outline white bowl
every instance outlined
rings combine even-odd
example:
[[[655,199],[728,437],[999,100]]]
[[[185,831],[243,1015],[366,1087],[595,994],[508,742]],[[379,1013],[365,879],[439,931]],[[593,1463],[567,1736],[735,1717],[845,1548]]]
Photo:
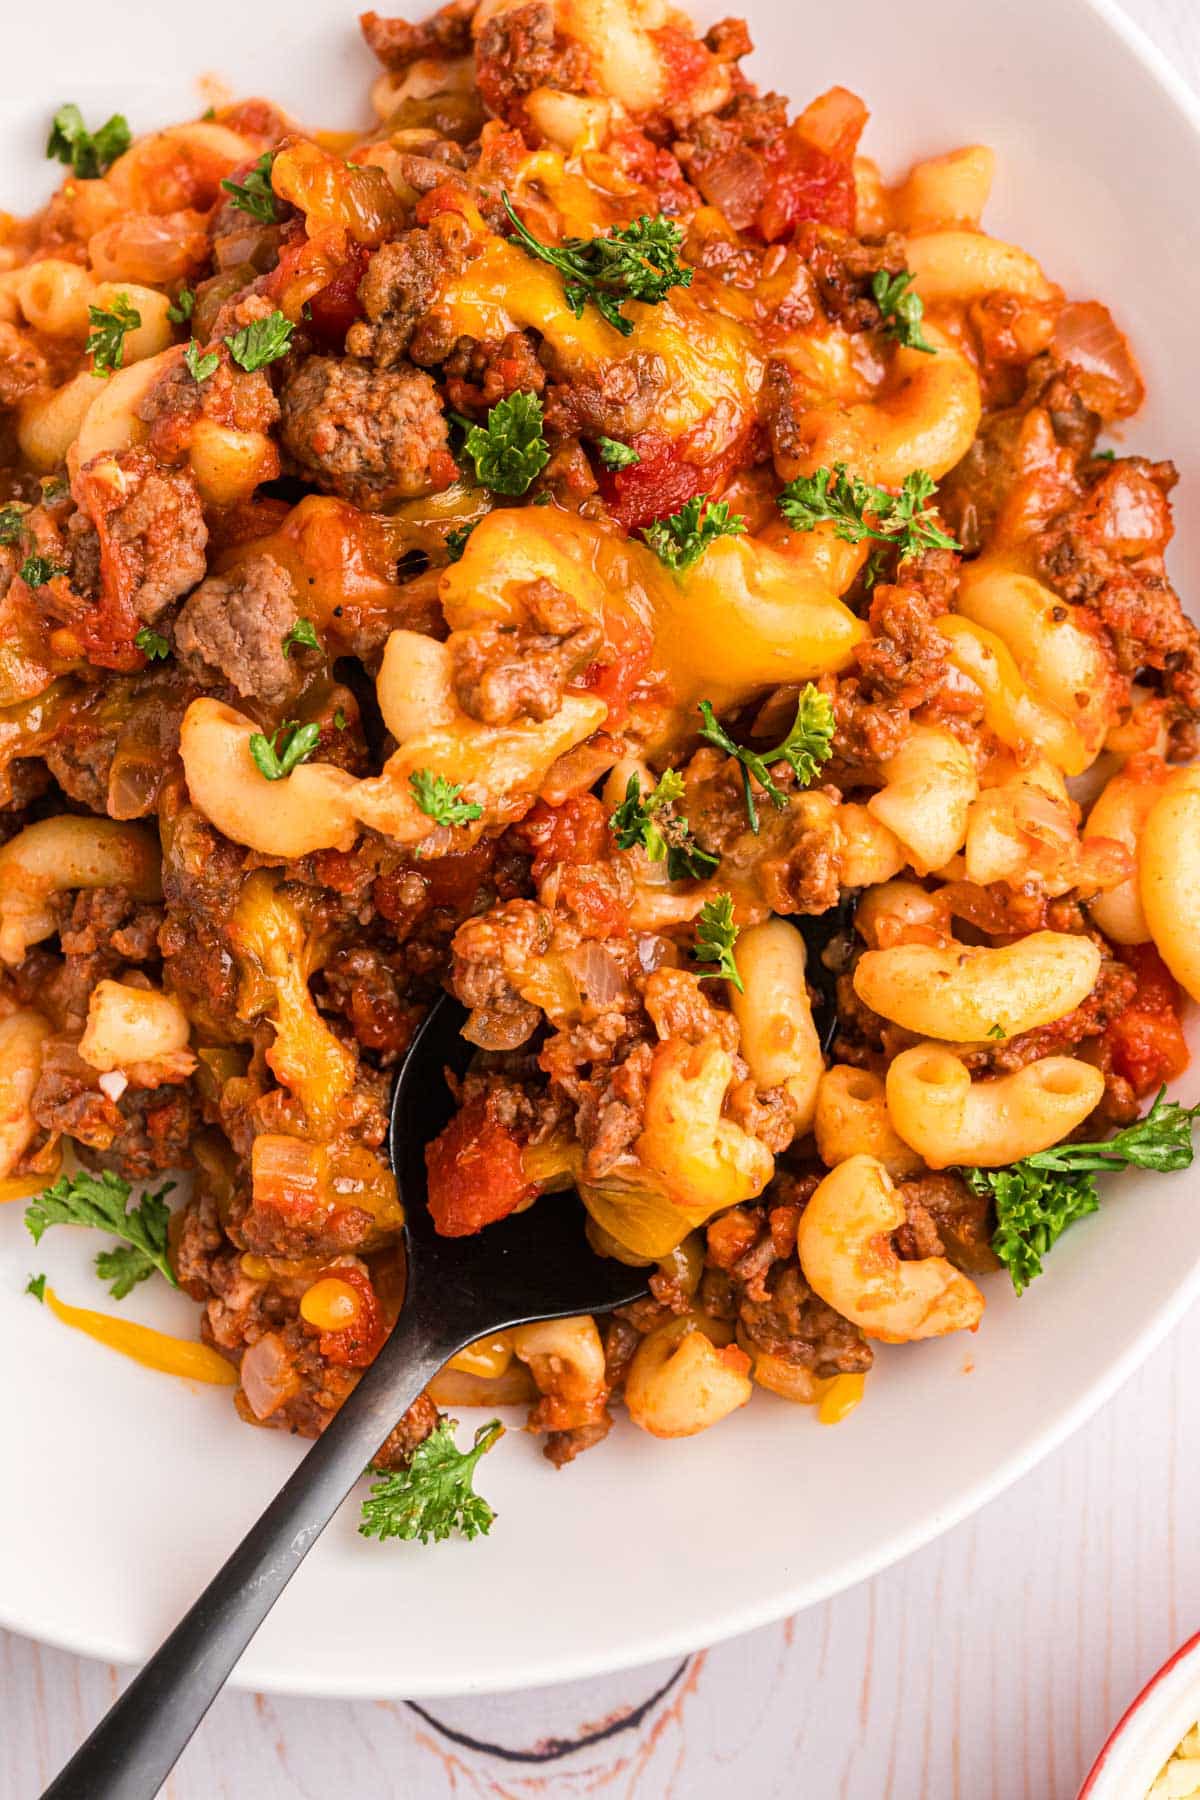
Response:
[[[1200,1632],[1181,1647],[1146,1684],[1114,1728],[1079,1792],[1078,1800],[1142,1800],[1184,1735],[1200,1721]]]
[[[1113,1181],[1103,1213],[1078,1225],[1054,1252],[1050,1273],[1019,1303],[996,1279],[979,1335],[883,1353],[860,1410],[833,1430],[766,1394],[711,1434],[666,1445],[625,1428],[560,1475],[515,1431],[488,1460],[482,1484],[501,1514],[490,1539],[426,1549],[361,1541],[349,1505],[325,1535],[245,1656],[237,1679],[254,1688],[339,1695],[430,1694],[539,1684],[669,1655],[757,1625],[838,1591],[919,1546],[997,1493],[1079,1425],[1130,1373],[1200,1288],[1200,1225],[1193,1175]],[[1152,397],[1130,440],[1191,470],[1200,458],[1194,315],[1200,284],[1200,245],[1186,224],[1200,180],[1197,110],[1154,52],[1113,12],[1082,0],[1007,0],[1001,14],[957,0],[926,0],[918,16],[888,0],[802,8],[790,0],[747,0],[759,79],[802,102],[838,80],[862,92],[874,111],[865,146],[894,172],[909,158],[977,140],[996,146],[1001,171],[988,226],[1027,245],[1072,293],[1107,299],[1140,350]],[[28,1272],[44,1267],[68,1299],[102,1305],[81,1234],[53,1231],[35,1252],[12,1205],[0,1216],[0,1367],[5,1368],[5,1473],[0,1485],[0,1624],[118,1662],[143,1659],[227,1553],[301,1454],[304,1446],[240,1425],[224,1392],[198,1391],[136,1367],[64,1328],[21,1293]],[[60,0],[52,9],[10,8],[0,80],[0,204],[21,208],[49,192],[54,174],[39,157],[50,111],[74,99],[92,120],[119,106],[138,129],[196,113],[195,75],[216,72],[241,91],[272,94],[315,124],[360,120],[372,64],[357,44],[352,1],[208,0],[201,29],[183,0],[128,0],[107,16],[89,0]],[[124,1303],[126,1313],[191,1334],[196,1310],[179,1296],[145,1287]],[[1183,592],[1197,588],[1199,542],[1185,520],[1172,565]]]

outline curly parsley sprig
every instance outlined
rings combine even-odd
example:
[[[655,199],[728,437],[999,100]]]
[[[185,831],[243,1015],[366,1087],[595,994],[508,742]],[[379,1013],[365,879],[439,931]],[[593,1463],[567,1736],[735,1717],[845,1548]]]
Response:
[[[684,782],[676,770],[667,769],[643,800],[638,773],[630,774],[624,797],[610,816],[609,823],[619,848],[626,851],[640,846],[652,863],[666,861],[669,880],[704,879],[718,866],[719,858],[702,848],[691,833],[687,818],[675,810],[685,794]]]
[[[752,782],[756,782],[778,811],[787,808],[788,796],[771,777],[770,765],[782,761],[790,765],[800,785],[809,786],[832,753],[835,719],[832,704],[828,697],[809,682],[798,696],[795,720],[785,739],[776,748],[759,753],[736,743],[716,719],[711,703],[705,700],[698,703],[703,723],[698,736],[737,760],[742,766],[743,793],[748,825],[755,835],[759,830],[759,817]]]
[[[184,350],[184,363],[189,374],[196,383],[200,384],[209,379],[216,371],[220,362],[219,351],[203,351],[201,346],[195,338],[191,338]]]
[[[721,537],[745,533],[746,521],[742,515],[730,515],[728,502],[708,502],[707,494],[692,497],[678,512],[654,521],[643,529],[642,535],[663,564],[678,574],[683,574],[697,563],[711,544]]]
[[[730,894],[725,893],[705,902],[699,913],[693,954],[695,961],[715,962],[716,968],[700,972],[699,979],[727,978],[739,992],[744,992],[744,985],[736,966],[734,950],[739,931],[733,920],[733,902]]]
[[[469,1539],[489,1533],[496,1515],[489,1503],[473,1487],[477,1464],[504,1433],[504,1426],[496,1418],[477,1429],[471,1449],[459,1450],[453,1435],[459,1421],[442,1418],[433,1432],[413,1452],[407,1469],[380,1474],[362,1506],[359,1530],[362,1536],[440,1542],[456,1533]]]
[[[640,454],[633,447],[601,435],[596,441],[597,450],[601,461],[605,467],[611,470],[618,470],[634,466],[641,462]]]
[[[417,806],[438,825],[453,826],[464,825],[482,816],[481,805],[460,800],[463,785],[453,783],[446,777],[427,768],[414,771],[409,778],[409,786]]]
[[[142,323],[141,314],[131,305],[127,292],[115,295],[108,309],[89,304],[88,314],[90,329],[85,345],[85,353],[92,356],[93,373],[107,376],[122,368],[124,357],[124,340],[129,331],[138,329]]]
[[[130,1207],[131,1185],[108,1169],[96,1175],[84,1170],[61,1178],[32,1201],[25,1211],[25,1223],[36,1244],[52,1225],[67,1224],[96,1228],[126,1240],[120,1248],[99,1252],[94,1260],[98,1277],[108,1283],[114,1299],[124,1298],[136,1285],[158,1270],[173,1287],[179,1285],[167,1255],[170,1212],[164,1199],[175,1185],[169,1182],[155,1192],[145,1192],[137,1206]]]
[[[174,302],[167,307],[167,318],[174,323],[185,323],[191,320],[195,307],[196,293],[185,284],[180,289]]]
[[[136,632],[134,640],[136,647],[142,651],[148,661],[166,660],[170,653],[170,644],[167,637],[144,625]]]
[[[964,1169],[962,1174],[973,1191],[994,1200],[997,1223],[991,1246],[1008,1271],[1018,1295],[1043,1271],[1043,1259],[1069,1225],[1099,1209],[1095,1174],[1134,1167],[1163,1172],[1189,1167],[1193,1160],[1192,1125],[1200,1111],[1200,1104],[1188,1109],[1165,1099],[1165,1087],[1160,1090],[1148,1115],[1104,1141],[1056,1145],[1001,1169]]]
[[[321,642],[312,619],[301,616],[297,620],[281,638],[281,646],[284,657],[288,656],[293,647],[309,648],[320,650]]]
[[[845,464],[840,462],[789,482],[776,498],[780,509],[794,529],[808,531],[825,522],[833,522],[837,537],[856,544],[868,539],[895,546],[903,559],[930,548],[961,549],[959,543],[939,527],[928,503],[936,491],[936,484],[927,471],[918,468],[905,477],[898,495],[850,474]]]
[[[540,398],[532,392],[517,391],[496,403],[490,410],[485,425],[471,424],[466,433],[465,450],[474,462],[478,480],[494,492],[514,496],[524,493],[550,460],[550,450],[543,433],[543,410]]]
[[[235,363],[247,372],[253,372],[283,356],[289,350],[294,326],[281,311],[276,310],[264,318],[255,320],[224,339]]]
[[[47,158],[70,166],[76,176],[82,179],[98,179],[131,146],[131,133],[126,117],[115,113],[93,134],[85,127],[80,109],[71,102],[59,108],[54,116],[45,152]]]
[[[230,196],[233,207],[266,224],[277,223],[281,216],[277,200],[271,185],[271,173],[276,152],[268,151],[262,155],[239,182],[229,178],[221,179],[221,188]]]
[[[0,508],[0,546],[9,547],[19,545],[24,537],[26,515],[28,508],[16,502]]]
[[[915,277],[911,271],[905,270],[893,276],[880,269],[872,278],[872,294],[881,312],[881,328],[885,334],[893,337],[904,347],[935,355],[936,347],[925,339],[922,327],[924,308],[921,298],[912,288]]]
[[[635,327],[621,309],[629,299],[656,306],[662,302],[672,287],[690,287],[694,272],[679,261],[678,252],[684,235],[681,228],[665,218],[642,215],[632,223],[591,239],[568,238],[558,245],[546,245],[529,230],[514,209],[507,191],[502,199],[518,241],[527,254],[557,269],[564,277],[564,297],[574,316],[581,319],[586,304],[592,303],[608,323],[626,337]]]
[[[38,554],[34,554],[26,557],[19,570],[19,575],[29,588],[36,589],[46,585],[51,581],[68,573],[67,565],[54,562],[51,558]]]
[[[249,740],[249,749],[256,766],[265,779],[273,781],[286,777],[302,762],[312,755],[320,739],[320,726],[315,721],[302,725],[298,721],[288,720],[281,725],[271,739],[260,733],[253,733]]]

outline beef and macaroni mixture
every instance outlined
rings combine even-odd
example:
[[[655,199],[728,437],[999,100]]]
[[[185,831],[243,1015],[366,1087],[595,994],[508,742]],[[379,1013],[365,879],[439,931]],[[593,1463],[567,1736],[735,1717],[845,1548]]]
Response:
[[[376,124],[363,134],[310,132],[258,99],[144,136],[62,105],[48,146],[63,180],[40,214],[0,223],[0,960],[0,1175],[50,1223],[69,1217],[82,1166],[101,1199],[192,1170],[186,1205],[145,1204],[113,1291],[158,1266],[198,1302],[200,1334],[233,1368],[244,1419],[316,1435],[372,1360],[400,1304],[399,1201],[383,1149],[390,1082],[425,1008],[443,985],[461,1000],[475,1057],[428,1160],[432,1216],[452,1236],[577,1188],[596,1249],[647,1268],[652,1297],[609,1318],[526,1328],[465,1352],[397,1427],[384,1458],[402,1463],[449,1405],[525,1402],[555,1464],[606,1435],[614,1402],[661,1437],[707,1428],[764,1388],[838,1418],[860,1397],[876,1348],[976,1327],[992,1272],[1026,1288],[1064,1226],[1096,1206],[1106,1170],[1187,1161],[1189,1115],[1155,1095],[1183,1069],[1182,991],[1200,997],[1200,642],[1165,574],[1174,466],[1100,444],[1141,402],[1138,366],[1104,303],[1068,296],[1030,254],[984,231],[992,154],[955,148],[890,181],[859,149],[868,109],[840,86],[794,109],[741,72],[749,35],[732,19],[701,35],[664,0],[455,0],[423,24],[364,14]]]

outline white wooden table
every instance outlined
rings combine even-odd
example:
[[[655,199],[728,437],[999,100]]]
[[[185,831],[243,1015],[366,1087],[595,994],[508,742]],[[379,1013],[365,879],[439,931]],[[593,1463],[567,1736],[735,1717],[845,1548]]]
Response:
[[[173,1800],[526,1800],[551,1793],[614,1800],[772,1800],[1070,1800],[1116,1714],[1179,1641],[1200,1628],[1200,1307],[1090,1426],[1011,1491],[923,1552],[852,1591],[783,1623],[674,1663],[574,1685],[505,1696],[425,1703],[288,1700],[228,1693],[218,1701],[163,1792]],[[0,1800],[32,1800],[121,1688],[120,1671],[0,1633]],[[1195,0],[1125,0],[1127,9],[1200,89],[1200,4]]]

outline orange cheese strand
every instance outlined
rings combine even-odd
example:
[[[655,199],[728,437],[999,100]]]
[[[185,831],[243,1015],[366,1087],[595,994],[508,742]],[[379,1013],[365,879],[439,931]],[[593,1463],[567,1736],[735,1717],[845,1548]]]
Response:
[[[862,1399],[865,1386],[864,1374],[846,1373],[830,1378],[818,1402],[818,1419],[821,1424],[831,1425],[839,1423],[858,1406]]]
[[[48,1284],[44,1291],[45,1303],[61,1321],[141,1364],[172,1375],[219,1385],[235,1385],[239,1377],[236,1368],[208,1346],[200,1342],[179,1339],[145,1326],[96,1311],[69,1305],[60,1300]]]
[[[28,1198],[41,1192],[49,1185],[51,1178],[44,1174],[39,1175],[7,1177],[0,1179],[0,1203]]]

